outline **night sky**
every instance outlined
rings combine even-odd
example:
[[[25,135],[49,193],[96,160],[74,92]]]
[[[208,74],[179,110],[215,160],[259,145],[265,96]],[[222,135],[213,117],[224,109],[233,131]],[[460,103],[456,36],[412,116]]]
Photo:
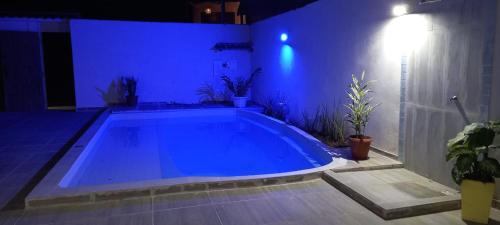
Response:
[[[69,0],[65,1],[57,0],[4,0],[0,2],[0,16],[46,17],[84,18],[99,19],[124,20],[158,21],[181,22],[192,22],[192,8],[191,3],[200,2],[204,0],[175,0],[153,1],[127,1],[105,0],[97,1]],[[250,21],[256,21],[262,19],[293,9],[301,7],[316,0],[241,0],[241,4],[240,11],[248,15]]]

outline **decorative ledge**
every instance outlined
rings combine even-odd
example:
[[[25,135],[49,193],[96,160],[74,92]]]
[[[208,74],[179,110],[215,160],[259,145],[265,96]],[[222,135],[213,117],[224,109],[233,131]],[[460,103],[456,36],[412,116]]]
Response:
[[[226,43],[221,42],[217,43],[211,48],[216,52],[231,50],[245,50],[251,52],[253,52],[253,44],[252,42],[234,43]]]

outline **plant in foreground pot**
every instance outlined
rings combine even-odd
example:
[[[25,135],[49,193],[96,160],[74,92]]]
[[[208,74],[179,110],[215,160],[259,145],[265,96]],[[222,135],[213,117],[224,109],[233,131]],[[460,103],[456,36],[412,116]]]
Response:
[[[131,76],[132,77],[122,77],[121,80],[122,85],[127,92],[126,100],[128,106],[136,106],[138,101],[138,96],[136,95],[137,85],[137,79]]]
[[[234,83],[229,77],[225,75],[220,78],[224,81],[224,82],[227,88],[234,94],[233,99],[234,106],[238,107],[239,108],[246,107],[246,105],[248,98],[247,94],[256,76],[260,74],[263,70],[260,68],[258,68],[250,75],[248,79],[246,79],[242,77],[238,77]]]
[[[371,91],[369,88],[369,84],[375,81],[365,81],[365,73],[364,70],[359,80],[353,73],[351,85],[349,85],[350,91],[347,92],[348,98],[350,99],[350,103],[346,105],[348,111],[347,116],[347,120],[353,127],[355,134],[350,136],[349,139],[353,158],[359,160],[368,159],[368,153],[372,141],[371,137],[365,135],[365,128],[369,120],[369,116],[378,104],[374,106],[371,105],[372,98],[368,96]]]
[[[500,177],[500,165],[496,159],[489,157],[489,151],[499,149],[500,147],[492,145],[497,134],[500,134],[500,121],[490,122],[484,123],[473,123],[465,127],[463,131],[458,133],[456,137],[447,141],[448,152],[446,157],[447,161],[453,160],[455,162],[452,171],[452,177],[455,182],[460,185],[462,198],[462,218],[469,221],[481,223],[488,223],[489,214],[495,187],[495,183],[494,178]]]

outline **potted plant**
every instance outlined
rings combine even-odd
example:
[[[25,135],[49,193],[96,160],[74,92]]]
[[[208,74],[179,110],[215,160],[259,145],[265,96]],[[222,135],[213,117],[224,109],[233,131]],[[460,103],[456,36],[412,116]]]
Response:
[[[136,95],[137,83],[138,82],[136,78],[132,77],[122,77],[121,80],[123,86],[127,93],[126,97],[126,101],[128,106],[136,106],[138,101],[138,96]]]
[[[377,105],[373,106],[371,104],[371,98],[367,96],[370,93],[369,84],[374,81],[365,81],[365,73],[364,70],[359,81],[353,73],[352,77],[352,81],[350,85],[350,91],[347,92],[348,98],[352,101],[346,105],[348,111],[347,116],[347,120],[353,127],[355,134],[349,137],[352,155],[354,159],[359,160],[367,159],[370,146],[372,141],[371,137],[365,135],[365,128],[369,119],[369,115]]]
[[[462,219],[479,223],[488,223],[489,215],[495,187],[495,182],[494,178],[500,177],[500,165],[496,159],[489,157],[489,150],[499,149],[500,147],[492,145],[496,135],[500,133],[500,121],[491,122],[484,123],[473,123],[465,127],[463,131],[457,134],[455,138],[449,140],[447,145],[448,152],[446,157],[447,161],[453,160],[455,162],[452,171],[452,179],[461,187],[462,203]]]
[[[250,88],[254,78],[262,72],[262,68],[258,68],[250,75],[248,79],[246,79],[242,77],[238,77],[234,83],[229,77],[225,75],[220,78],[224,81],[224,82],[227,88],[234,94],[233,97],[233,103],[235,107],[241,108],[246,107],[246,105],[248,100],[248,96],[247,96],[249,88]]]

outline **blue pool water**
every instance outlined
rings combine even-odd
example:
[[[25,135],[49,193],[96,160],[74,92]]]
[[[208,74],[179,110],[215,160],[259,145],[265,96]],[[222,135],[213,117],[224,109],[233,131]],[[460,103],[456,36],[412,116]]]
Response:
[[[92,144],[87,147],[72,168],[71,176],[66,176],[66,180],[62,186],[85,186],[170,178],[187,177],[219,177],[270,174],[288,172],[319,167],[329,163],[331,159],[319,153],[317,149],[310,149],[312,145],[308,145],[306,140],[298,140],[283,132],[285,126],[260,115],[249,113],[250,117],[237,114],[234,110],[218,112],[213,110],[208,113],[184,113],[180,112],[167,114],[133,115],[119,115],[114,118],[112,114],[95,137]]]

